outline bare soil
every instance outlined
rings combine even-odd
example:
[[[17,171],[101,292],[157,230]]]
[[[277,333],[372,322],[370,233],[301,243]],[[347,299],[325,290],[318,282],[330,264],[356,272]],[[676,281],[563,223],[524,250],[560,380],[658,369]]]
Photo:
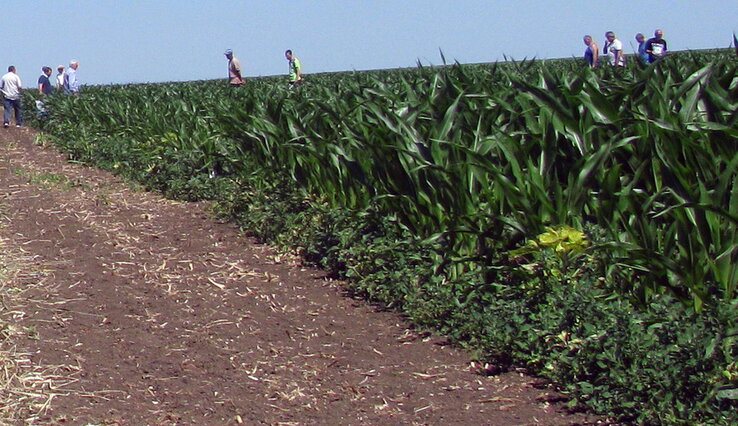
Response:
[[[41,369],[52,365],[55,374],[43,388],[47,399],[32,421],[45,424],[117,424],[126,425],[215,424],[581,424],[598,422],[593,416],[566,411],[565,399],[540,380],[515,371],[487,378],[475,372],[472,355],[447,343],[445,339],[411,328],[399,314],[383,311],[350,296],[342,282],[327,279],[324,272],[302,266],[299,261],[249,239],[230,224],[213,220],[205,203],[177,203],[134,188],[108,173],[68,162],[56,149],[35,144],[32,129],[0,129],[0,235],[28,259],[25,266],[37,279],[15,311],[25,313],[18,319],[26,333],[15,343],[29,353],[30,362]]]

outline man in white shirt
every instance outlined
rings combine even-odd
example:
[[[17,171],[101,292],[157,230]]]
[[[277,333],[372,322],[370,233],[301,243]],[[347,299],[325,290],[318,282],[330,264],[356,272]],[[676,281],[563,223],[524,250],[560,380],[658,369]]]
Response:
[[[65,93],[70,94],[76,94],[80,91],[80,86],[79,82],[77,78],[76,70],[78,69],[78,60],[71,60],[69,66],[66,70],[64,74],[63,88]]]
[[[16,127],[21,127],[23,123],[21,104],[21,92],[22,86],[21,79],[17,76],[15,67],[11,65],[8,68],[8,72],[0,78],[0,92],[2,93],[4,100],[4,126],[5,128],[9,127],[10,117],[10,110],[13,109],[15,115]]]
[[[609,56],[610,65],[614,66],[623,67],[625,64],[625,57],[623,53],[623,49],[622,42],[616,38],[614,32],[609,31],[605,34],[606,40],[603,50],[605,54]]]
[[[60,91],[64,90],[63,89],[64,83],[64,72],[65,68],[64,65],[58,65],[57,70],[58,73],[56,77],[56,89]]]

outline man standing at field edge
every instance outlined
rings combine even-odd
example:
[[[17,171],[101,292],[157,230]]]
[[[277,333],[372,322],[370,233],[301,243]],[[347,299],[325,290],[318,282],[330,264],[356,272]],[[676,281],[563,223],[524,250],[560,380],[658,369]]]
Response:
[[[289,63],[289,87],[291,88],[301,83],[302,82],[301,63],[299,59],[293,56],[292,50],[287,49],[285,53],[285,56]]]
[[[227,49],[224,54],[228,60],[228,79],[230,87],[238,87],[244,84],[244,80],[241,74],[241,65],[238,59],[233,55],[233,51],[231,49]]]
[[[52,70],[49,66],[42,66],[42,73],[38,80],[38,87],[39,95],[47,95],[51,94],[53,90],[51,82],[48,78],[51,76]]]
[[[78,60],[72,60],[64,75],[64,80],[63,84],[64,92],[68,94],[74,94],[78,93],[80,88],[78,79],[77,78],[76,71],[78,68]]]
[[[661,58],[667,54],[667,42],[663,38],[663,30],[657,29],[654,33],[654,37],[649,39],[648,40],[645,45],[645,51],[649,56],[649,62],[652,63]]]
[[[638,57],[643,64],[650,64],[649,55],[646,51],[646,42],[645,37],[642,33],[638,33],[635,35],[635,39],[638,43]]]
[[[64,65],[58,65],[57,69],[56,84],[56,88],[58,91],[62,91],[64,86],[64,72],[65,68]]]
[[[14,109],[16,123],[16,127],[21,127],[23,123],[21,105],[21,93],[22,85],[20,77],[16,73],[16,68],[12,65],[8,67],[8,71],[0,80],[0,90],[2,93],[4,100],[3,104],[4,108],[4,126],[5,128],[9,127],[11,109]]]
[[[625,64],[625,58],[623,53],[622,42],[618,39],[613,31],[609,31],[605,33],[606,40],[604,46],[603,53],[609,57],[610,65],[619,67],[623,67]]]

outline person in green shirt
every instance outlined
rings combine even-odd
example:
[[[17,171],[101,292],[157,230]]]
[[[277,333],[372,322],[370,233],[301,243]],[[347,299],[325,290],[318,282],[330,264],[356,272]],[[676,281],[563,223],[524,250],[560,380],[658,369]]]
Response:
[[[301,63],[300,63],[299,59],[294,56],[291,50],[286,50],[285,56],[289,63],[289,87],[291,88],[301,83],[302,81]]]

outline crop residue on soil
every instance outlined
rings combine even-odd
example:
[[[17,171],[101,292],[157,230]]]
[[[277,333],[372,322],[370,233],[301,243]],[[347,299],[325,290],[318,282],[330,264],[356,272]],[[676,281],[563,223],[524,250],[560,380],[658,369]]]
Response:
[[[345,294],[342,284],[246,238],[232,226],[210,219],[206,204],[168,201],[154,194],[137,191],[105,172],[68,163],[55,149],[36,146],[31,130],[8,129],[0,134],[0,195],[1,217],[0,237],[25,258],[23,270],[43,272],[15,303],[17,327],[34,331],[14,336],[14,346],[23,348],[28,364],[50,378],[33,409],[23,414],[45,422],[124,424],[273,424],[283,422],[331,424],[389,423],[512,424],[568,424],[592,421],[585,415],[567,413],[560,397],[535,379],[515,372],[485,378],[470,369],[470,355],[447,344],[445,340],[411,330],[397,314],[379,311]],[[23,277],[8,281],[22,287]]]

